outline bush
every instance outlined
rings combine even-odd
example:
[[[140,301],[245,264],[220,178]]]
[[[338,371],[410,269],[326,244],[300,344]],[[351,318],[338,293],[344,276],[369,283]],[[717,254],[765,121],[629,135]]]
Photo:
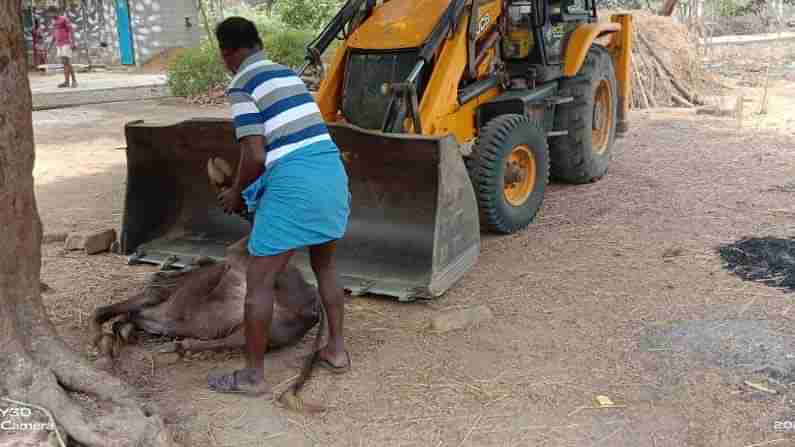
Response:
[[[204,40],[199,47],[187,49],[175,58],[169,66],[167,76],[169,86],[174,95],[187,97],[207,94],[214,89],[225,88],[230,80],[217,49],[212,41]],[[263,41],[265,55],[271,60],[295,69],[301,66],[306,57],[306,46],[314,37],[314,33],[303,29],[291,29],[279,22],[258,15],[253,18]]]
[[[305,59],[306,53],[306,46],[314,37],[313,33],[303,30],[287,30],[283,31],[262,35],[265,48],[265,53],[267,57],[275,62],[288,66],[295,69],[301,66]]]
[[[172,93],[177,96],[193,96],[206,94],[214,89],[222,88],[229,82],[229,77],[216,48],[212,42],[206,40],[198,47],[187,49],[174,59],[167,69],[167,81]]]
[[[284,24],[263,14],[259,13],[251,16],[244,16],[251,20],[256,24],[259,34],[263,39],[270,34],[282,32],[287,29]]]
[[[302,29],[318,30],[331,20],[331,18],[335,15],[341,4],[341,0],[277,0],[275,7],[275,11],[284,23],[290,26]]]

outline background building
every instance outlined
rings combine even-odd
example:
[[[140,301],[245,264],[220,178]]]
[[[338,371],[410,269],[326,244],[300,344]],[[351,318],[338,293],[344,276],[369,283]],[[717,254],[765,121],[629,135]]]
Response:
[[[50,25],[56,14],[59,6],[65,5],[67,13],[75,28],[78,45],[74,63],[143,65],[151,58],[168,49],[190,47],[198,44],[204,32],[200,24],[197,0],[28,0],[23,11],[23,20],[30,58],[33,62],[32,29],[37,20],[43,28],[44,41],[49,44],[51,37]],[[47,63],[57,63],[54,47],[48,54]]]

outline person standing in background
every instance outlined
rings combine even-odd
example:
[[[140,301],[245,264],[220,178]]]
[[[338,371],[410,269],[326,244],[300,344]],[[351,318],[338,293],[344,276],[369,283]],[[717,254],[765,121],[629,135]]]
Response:
[[[76,47],[72,24],[66,16],[64,8],[60,12],[53,22],[53,41],[57,49],[57,57],[61,59],[64,69],[65,82],[57,86],[61,88],[70,86],[69,80],[71,76],[71,88],[77,87],[77,82],[74,70],[71,64],[72,50]]]
[[[33,28],[31,32],[33,47],[33,59],[35,68],[46,63],[46,51],[47,47],[44,38],[44,30],[38,19],[35,19]]]

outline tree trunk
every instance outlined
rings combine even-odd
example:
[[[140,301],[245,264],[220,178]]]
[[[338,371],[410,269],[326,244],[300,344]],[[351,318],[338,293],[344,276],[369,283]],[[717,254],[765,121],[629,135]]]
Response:
[[[203,24],[208,38],[211,43],[215,46],[215,36],[212,27],[211,27],[207,10],[207,6],[204,4],[205,0],[199,0],[197,3]]]
[[[171,438],[160,417],[151,410],[143,408],[129,387],[113,376],[96,370],[62,341],[46,315],[40,293],[41,224],[36,205],[33,180],[34,150],[30,94],[21,22],[21,0],[12,0],[0,8],[0,131],[0,256],[0,385],[0,399],[11,399],[45,408],[54,416],[57,426],[78,442],[87,446],[171,446]],[[101,414],[92,413],[70,396],[75,391],[105,403]],[[3,408],[9,405],[3,400]]]
[[[659,15],[666,16],[671,16],[675,10],[679,0],[664,0],[663,5],[660,10]]]

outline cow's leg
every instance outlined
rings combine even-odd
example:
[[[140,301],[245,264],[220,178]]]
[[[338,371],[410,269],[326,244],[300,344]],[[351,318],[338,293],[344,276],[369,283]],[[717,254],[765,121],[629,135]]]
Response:
[[[229,349],[238,349],[245,346],[245,338],[242,326],[236,330],[236,331],[224,338],[208,340],[196,339],[185,339],[178,342],[177,350],[188,352],[213,351],[217,351]]]
[[[94,345],[99,346],[103,337],[102,330],[103,324],[118,316],[138,311],[146,307],[153,306],[161,303],[167,299],[169,294],[169,290],[159,290],[152,288],[146,288],[148,289],[122,302],[99,307],[95,311],[91,323],[91,329],[93,336],[93,341]]]
[[[175,272],[156,272],[143,291],[124,301],[100,307],[96,309],[90,324],[93,337],[93,343],[104,357],[112,357],[118,351],[120,342],[127,342],[134,327],[133,323],[129,321],[119,321],[114,324],[113,332],[116,336],[104,335],[102,329],[103,324],[121,315],[129,315],[137,313],[145,308],[159,305],[168,300],[171,295],[183,285],[191,270]]]
[[[318,321],[317,314],[309,316],[286,319],[274,319],[271,328],[271,334],[268,346],[268,350],[276,349],[292,345],[300,340]],[[245,336],[242,326],[231,334],[223,338],[207,340],[197,339],[184,339],[171,345],[165,346],[160,352],[167,352],[180,351],[187,352],[218,351],[230,349],[239,349],[245,347]]]

